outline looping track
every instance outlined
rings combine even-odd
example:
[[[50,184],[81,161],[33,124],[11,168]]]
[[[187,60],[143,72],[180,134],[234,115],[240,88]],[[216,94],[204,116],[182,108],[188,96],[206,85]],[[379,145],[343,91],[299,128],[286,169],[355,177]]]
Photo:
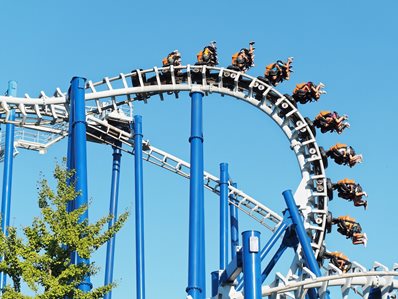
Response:
[[[206,95],[213,93],[230,96],[250,104],[270,116],[285,134],[297,159],[302,179],[295,194],[296,201],[304,215],[306,228],[312,237],[312,246],[317,256],[324,240],[326,228],[326,218],[328,214],[328,182],[325,172],[326,159],[315,138],[315,133],[296,107],[289,100],[288,96],[283,95],[271,86],[260,80],[246,74],[223,68],[187,65],[179,67],[155,68],[144,70],[137,70],[131,73],[105,78],[98,82],[88,81],[86,85],[87,121],[87,135],[93,141],[114,145],[120,142],[126,145],[123,150],[133,154],[133,142],[129,130],[116,127],[106,120],[106,116],[138,100],[148,101],[154,96],[159,96],[161,100],[165,99],[165,94],[173,94],[178,98],[180,92],[202,92]],[[42,92],[35,98],[25,94],[24,98],[0,96],[0,112],[2,116],[0,122],[12,123],[24,128],[43,132],[54,137],[48,143],[53,144],[67,135],[69,105],[67,94],[56,88],[54,95],[49,96]],[[276,229],[283,219],[280,215],[248,195],[230,185],[230,202],[272,231]],[[153,146],[144,141],[144,156],[145,160],[189,179],[190,164]],[[215,193],[219,193],[219,178],[205,172],[205,187]],[[21,141],[19,146],[31,149],[42,148],[47,145],[31,144]],[[11,122],[9,116],[12,109],[16,111],[15,121]]]

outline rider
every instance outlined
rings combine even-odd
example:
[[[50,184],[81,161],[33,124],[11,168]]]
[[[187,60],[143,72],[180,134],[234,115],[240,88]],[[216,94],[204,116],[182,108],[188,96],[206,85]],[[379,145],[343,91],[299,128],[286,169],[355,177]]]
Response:
[[[243,48],[232,56],[232,62],[231,69],[235,69],[241,72],[245,72],[250,68],[254,66],[254,52],[255,48],[252,46],[256,43],[253,41],[249,43],[249,49],[245,48]]]
[[[218,65],[217,49],[216,42],[212,41],[208,46],[204,47],[204,49],[197,54],[197,65],[203,65],[214,66]]]
[[[348,115],[339,116],[339,114],[335,111],[321,111],[316,117],[313,123],[316,127],[320,128],[322,133],[329,131],[333,132],[334,130],[339,134],[341,134],[345,128],[349,128],[350,124],[348,122],[344,122],[344,120],[348,119]]]
[[[318,101],[320,97],[320,95],[325,93],[327,92],[322,89],[326,86],[322,83],[317,84],[319,85],[315,85],[313,82],[309,81],[310,82],[297,84],[292,96],[294,99],[302,104],[304,104],[313,100]]]
[[[324,256],[329,259],[330,259],[331,263],[338,268],[344,273],[345,273],[351,269],[352,264],[348,258],[348,257],[343,254],[344,253],[339,252],[335,251],[337,252],[326,252]]]
[[[174,50],[174,51],[170,53],[162,60],[163,66],[163,67],[167,67],[172,65],[175,66],[180,66],[181,64],[181,55],[178,50]]]
[[[264,76],[274,87],[285,80],[289,80],[290,78],[290,73],[292,72],[291,68],[291,64],[293,61],[293,57],[289,57],[286,63],[280,60],[278,60],[274,63],[267,65],[265,71]]]
[[[367,241],[367,237],[365,233],[362,233],[362,229],[359,223],[357,223],[355,219],[349,216],[341,216],[337,218],[333,218],[332,223],[338,225],[338,227],[337,231],[343,235],[345,235],[347,239],[351,238],[353,244],[355,245],[362,244],[366,247]]]
[[[367,201],[362,199],[363,196],[368,197],[367,193],[363,191],[361,185],[356,183],[355,180],[354,180],[346,178],[341,180],[340,180],[335,184],[333,184],[333,189],[336,190],[337,188],[339,197],[350,200],[353,200],[354,204],[354,206],[364,206],[365,210],[367,209],[367,205],[368,205]]]
[[[337,164],[342,164],[346,165],[347,164],[351,167],[352,167],[357,163],[362,163],[363,159],[362,155],[357,155],[352,147],[345,144],[343,144],[337,143],[328,150],[326,154],[333,159],[334,159]]]

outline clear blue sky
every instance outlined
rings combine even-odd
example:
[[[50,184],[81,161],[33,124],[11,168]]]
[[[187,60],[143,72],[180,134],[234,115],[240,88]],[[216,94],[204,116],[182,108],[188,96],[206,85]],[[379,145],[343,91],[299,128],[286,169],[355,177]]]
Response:
[[[161,59],[172,50],[180,49],[183,64],[194,63],[197,52],[212,39],[218,42],[220,66],[227,66],[233,53],[248,44],[251,39],[256,41],[256,66],[248,72],[255,76],[263,74],[265,64],[294,55],[294,72],[290,81],[277,88],[283,92],[291,92],[295,84],[309,80],[325,82],[327,93],[319,102],[300,106],[302,113],[312,118],[321,110],[335,110],[350,117],[351,128],[340,135],[318,133],[318,142],[326,148],[337,142],[348,143],[364,156],[364,163],[351,169],[331,163],[326,173],[334,181],[347,177],[356,179],[369,194],[369,208],[366,212],[337,197],[329,204],[334,215],[352,215],[361,223],[369,238],[368,247],[355,246],[334,230],[327,238],[328,250],[339,250],[368,267],[376,260],[390,266],[397,261],[396,213],[398,199],[395,190],[398,168],[396,127],[398,50],[397,37],[398,22],[396,16],[398,5],[396,1],[286,1],[172,1],[48,1],[28,1],[14,0],[1,2],[0,34],[2,41],[0,48],[0,89],[6,90],[8,80],[17,80],[19,96],[28,93],[34,97],[42,90],[51,95],[57,86],[66,91],[72,76],[82,76],[94,81],[138,68],[148,68],[161,65]],[[213,95],[206,98],[204,103],[205,169],[218,176],[218,163],[229,162],[231,176],[243,190],[279,213],[283,208],[281,192],[288,188],[295,189],[301,179],[297,162],[283,133],[268,117],[248,105],[230,98]],[[187,180],[145,164],[145,206],[147,298],[184,298],[187,283],[188,203],[189,185]],[[144,137],[149,139],[153,145],[189,161],[189,95],[181,94],[179,100],[169,97],[164,103],[155,97],[146,105],[140,103],[135,106],[135,113],[143,115]],[[12,223],[17,226],[27,225],[37,214],[36,185],[40,171],[50,177],[55,161],[66,155],[67,142],[61,141],[42,156],[35,152],[21,151],[15,160],[13,184]],[[89,192],[93,202],[89,217],[94,220],[108,212],[112,152],[110,147],[88,144]],[[132,216],[117,238],[115,277],[120,286],[114,291],[114,298],[135,297],[134,222]],[[210,272],[218,268],[217,210],[218,199],[206,191],[206,216],[208,289],[210,284]],[[133,209],[133,157],[123,155],[119,210]],[[270,234],[242,215],[242,229],[261,229],[263,245]],[[95,256],[96,265],[104,267],[104,249]],[[92,280],[96,286],[103,282],[102,272]]]

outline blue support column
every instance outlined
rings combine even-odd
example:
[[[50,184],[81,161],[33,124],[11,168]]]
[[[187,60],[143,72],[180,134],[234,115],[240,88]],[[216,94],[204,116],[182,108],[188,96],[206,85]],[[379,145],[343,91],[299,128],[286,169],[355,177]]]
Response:
[[[230,204],[230,223],[231,231],[230,235],[231,249],[231,259],[234,259],[236,255],[237,249],[239,245],[239,228],[238,213],[238,209],[236,205]],[[237,189],[237,184],[233,182],[232,186]],[[235,200],[233,199],[231,195],[231,200]]]
[[[228,163],[221,163],[220,166],[220,270],[224,270],[228,263]]]
[[[213,297],[217,295],[218,293],[219,281],[220,275],[220,271],[213,271],[211,274],[211,287],[212,285],[211,292],[211,296]]]
[[[145,299],[145,268],[144,245],[144,218],[143,195],[143,176],[142,153],[142,141],[143,137],[142,132],[142,118],[139,114],[134,117],[134,148],[135,158],[134,156],[135,164],[135,213],[136,235],[136,282],[137,294],[136,299]]]
[[[74,104],[70,97],[71,87],[70,87],[68,91],[69,97],[69,118],[68,139],[67,160],[67,171],[71,171],[75,169],[74,153],[74,140],[73,136],[74,136],[73,132],[74,116]],[[75,209],[74,208],[74,201],[70,201],[67,205],[67,211],[70,212]],[[74,178],[70,178],[67,183],[69,185]],[[70,261],[74,264],[75,260],[72,256],[72,261]]]
[[[262,249],[260,253],[260,260],[263,261],[266,256],[276,243],[281,236],[286,230],[289,226],[291,224],[290,221],[284,220],[268,241],[267,243]],[[243,281],[242,279],[238,279],[238,284],[236,288],[239,292],[242,289],[243,285]],[[264,282],[265,279],[268,274],[267,273],[264,277],[264,272],[268,271],[267,268],[262,274],[262,278],[261,282]],[[277,261],[276,259],[274,264],[274,266]],[[269,271],[270,271],[271,271],[273,266],[272,266]],[[276,255],[274,255],[273,261],[274,259]],[[283,254],[283,252],[280,253]],[[285,248],[286,250],[286,245]],[[278,258],[279,259],[280,255]]]
[[[14,136],[15,125],[13,124],[6,124],[6,136],[4,154],[3,184],[2,194],[1,215],[1,228],[3,234],[8,235],[7,229],[10,224],[11,202],[12,177],[13,167]],[[8,86],[7,95],[10,96],[15,97],[17,92],[17,83],[14,81],[9,81]],[[0,272],[0,291],[5,287],[6,283],[6,275],[2,272]],[[9,120],[15,120],[15,112],[13,108],[9,114]],[[0,257],[1,259],[4,257]]]
[[[314,254],[313,250],[311,246],[311,242],[308,236],[304,226],[303,221],[296,204],[291,190],[287,190],[282,193],[289,211],[292,221],[295,226],[296,233],[303,250],[304,257],[307,263],[308,268],[318,277],[321,277],[322,275]],[[314,290],[309,293],[310,298],[313,299],[317,298],[316,290]],[[328,294],[326,294],[326,298],[330,298]]]
[[[108,226],[109,229],[114,225],[117,219],[119,183],[120,172],[121,162],[121,144],[122,143],[118,142],[117,147],[113,147],[112,173],[111,186],[110,204],[109,209],[109,214],[114,217],[109,221]],[[106,263],[105,272],[105,277],[104,284],[107,285],[113,282],[114,255],[115,247],[116,236],[114,235],[107,243]],[[112,299],[112,290],[103,297],[106,299]]]
[[[260,233],[257,231],[246,231],[242,233],[243,255],[243,264],[244,286],[244,299],[261,299],[261,271],[260,248]]]
[[[73,146],[71,164],[75,169],[75,174],[76,190],[80,192],[76,199],[74,204],[76,209],[80,208],[82,206],[88,206],[87,168],[86,129],[85,98],[85,85],[86,79],[78,77],[74,77],[71,82],[70,93],[69,97],[72,104],[72,121],[73,119],[72,128],[72,148]],[[88,292],[92,289],[92,285],[90,281],[90,277],[87,275],[79,285],[78,288],[84,292]],[[76,254],[76,264],[90,264],[89,259],[83,258]],[[80,218],[80,222],[88,221],[88,208]]]
[[[203,132],[202,109],[202,102],[203,94],[200,92],[191,92],[191,135],[189,139],[190,145],[190,160],[191,164],[190,173],[190,197],[189,220],[189,247],[188,270],[188,285],[185,292],[194,299],[200,299],[205,298],[206,289],[205,282],[205,255],[204,248],[205,244],[204,239],[204,185],[203,176],[204,172],[203,151]]]

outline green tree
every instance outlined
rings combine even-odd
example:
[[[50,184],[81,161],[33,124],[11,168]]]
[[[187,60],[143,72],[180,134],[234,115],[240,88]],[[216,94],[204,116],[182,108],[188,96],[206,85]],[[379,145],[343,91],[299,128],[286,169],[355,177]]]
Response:
[[[112,219],[112,215],[102,218],[94,224],[90,224],[86,221],[80,222],[79,218],[87,210],[87,206],[83,206],[71,212],[67,213],[67,204],[75,199],[80,193],[75,191],[75,185],[67,182],[73,181],[73,173],[66,170],[64,166],[56,165],[54,175],[57,185],[54,191],[49,185],[47,179],[41,179],[39,183],[39,194],[38,199],[41,216],[34,219],[31,225],[23,228],[23,238],[19,237],[17,229],[13,227],[8,227],[8,237],[1,233],[0,240],[0,255],[4,257],[0,264],[0,270],[8,275],[11,281],[5,288],[1,297],[5,299],[58,299],[66,297],[77,299],[90,299],[101,298],[116,285],[111,284],[94,288],[89,293],[84,293],[76,288],[86,275],[93,276],[99,271],[92,261],[89,265],[81,264],[75,265],[71,263],[71,254],[76,251],[80,257],[89,259],[92,253],[116,234],[127,220],[128,212],[123,213],[111,228],[107,229],[106,225]],[[36,294],[32,297],[21,293],[21,283],[25,284]]]

